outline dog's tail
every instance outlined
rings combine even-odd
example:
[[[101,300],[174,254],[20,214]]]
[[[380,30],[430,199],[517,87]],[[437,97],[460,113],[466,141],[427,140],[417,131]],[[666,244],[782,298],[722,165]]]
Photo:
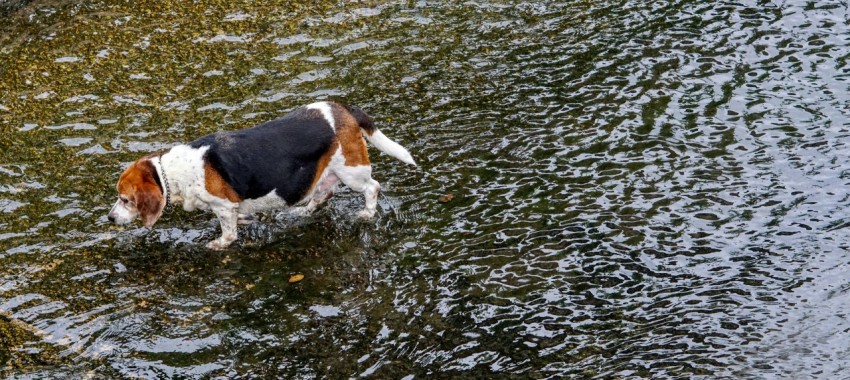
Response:
[[[410,153],[403,147],[390,139],[374,126],[374,122],[371,117],[359,108],[351,106],[346,106],[348,110],[357,121],[367,140],[379,150],[401,161],[414,166],[417,166]]]

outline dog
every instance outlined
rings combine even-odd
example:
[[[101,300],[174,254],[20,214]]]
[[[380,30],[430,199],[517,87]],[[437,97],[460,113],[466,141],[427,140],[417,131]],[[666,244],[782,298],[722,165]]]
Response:
[[[197,209],[213,211],[220,223],[222,235],[206,245],[215,251],[225,249],[237,239],[237,224],[250,220],[254,213],[292,207],[297,215],[308,215],[333,194],[339,181],[365,197],[365,208],[357,214],[362,218],[371,218],[375,215],[380,184],[371,177],[371,166],[364,137],[379,150],[405,163],[416,166],[411,154],[403,147],[387,137],[375,127],[373,119],[359,108],[331,102],[318,102],[297,109],[281,118],[242,130],[217,132],[200,138],[188,144],[177,145],[166,151],[148,155],[135,161],[121,174],[117,184],[118,200],[107,215],[109,221],[120,225],[127,224],[139,217],[144,226],[151,227],[161,216],[168,204],[181,204],[187,212]]]

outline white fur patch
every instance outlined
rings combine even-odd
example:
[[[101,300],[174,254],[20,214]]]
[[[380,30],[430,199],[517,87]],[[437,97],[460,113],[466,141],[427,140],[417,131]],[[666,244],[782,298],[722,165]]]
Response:
[[[328,123],[330,124],[331,128],[335,130],[335,122],[332,111],[332,106],[327,102],[317,102],[306,106],[307,109],[315,109],[320,111]]]
[[[411,155],[406,149],[399,144],[391,140],[380,131],[376,129],[371,136],[365,134],[368,141],[378,149],[383,152],[402,161],[411,165],[416,166],[416,164]]]
[[[332,157],[327,169],[332,173],[344,184],[356,192],[362,193],[365,199],[365,208],[358,215],[368,218],[374,215],[376,208],[377,200],[377,196],[380,189],[380,184],[371,178],[371,165],[367,165],[349,166],[345,165],[345,158],[342,152],[342,149],[338,149]]]
[[[209,209],[208,202],[214,197],[206,191],[204,172],[204,153],[210,148],[202,147],[197,149],[187,145],[179,145],[174,147],[168,152],[162,155],[160,161],[161,168],[168,179],[169,190],[171,194],[171,202],[176,203],[182,203],[185,210],[190,211],[197,209]]]
[[[119,225],[127,224],[133,221],[138,215],[138,211],[128,209],[120,199],[119,199],[110,211],[108,215],[113,218],[115,223]]]

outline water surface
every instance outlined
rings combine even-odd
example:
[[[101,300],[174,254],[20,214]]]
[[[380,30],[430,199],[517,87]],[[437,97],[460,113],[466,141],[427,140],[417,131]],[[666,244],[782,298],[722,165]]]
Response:
[[[95,2],[21,1],[0,11],[0,287],[0,360],[4,374],[13,378],[333,378],[356,377],[389,378],[846,378],[850,342],[847,338],[849,217],[847,138],[850,133],[850,13],[844,2],[742,1],[392,2],[123,2],[108,0]],[[384,132],[411,151],[422,167],[414,169],[372,150],[376,178],[383,187],[375,222],[361,223],[352,216],[363,206],[360,195],[343,190],[326,207],[307,219],[276,212],[241,230],[241,237],[231,250],[210,253],[203,245],[219,232],[213,215],[172,210],[153,228],[110,226],[105,216],[114,199],[114,183],[124,166],[142,155],[216,131],[249,127],[316,100],[345,100],[370,112]],[[288,278],[300,272],[306,279],[293,285]]]

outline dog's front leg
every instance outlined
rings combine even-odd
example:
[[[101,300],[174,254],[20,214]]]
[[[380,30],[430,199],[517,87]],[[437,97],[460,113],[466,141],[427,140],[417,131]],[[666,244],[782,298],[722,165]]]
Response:
[[[212,210],[218,218],[221,226],[222,234],[218,239],[214,240],[207,244],[207,248],[214,250],[222,250],[229,246],[232,242],[236,240],[237,236],[238,213],[236,207],[219,206],[217,207],[213,207]]]

